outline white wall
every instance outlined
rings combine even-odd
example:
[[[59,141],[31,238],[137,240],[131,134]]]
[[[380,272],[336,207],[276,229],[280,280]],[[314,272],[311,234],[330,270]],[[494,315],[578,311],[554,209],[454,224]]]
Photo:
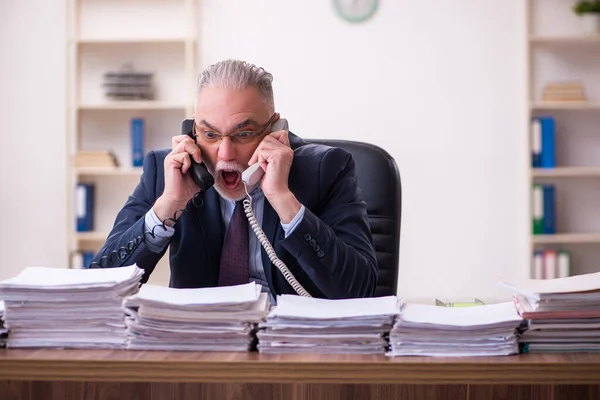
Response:
[[[524,8],[520,1],[504,2],[501,8],[495,0],[418,1],[382,0],[377,16],[363,25],[350,25],[338,19],[329,1],[307,0],[294,2],[271,0],[200,0],[200,62],[202,67],[223,58],[242,58],[263,66],[274,73],[277,109],[290,121],[292,131],[304,137],[344,138],[367,141],[383,146],[398,162],[403,184],[403,213],[399,294],[409,300],[429,300],[435,296],[456,299],[477,296],[489,301],[508,297],[508,293],[495,287],[498,277],[524,275],[527,267],[527,238],[526,142]],[[1,241],[3,258],[0,279],[14,274],[27,264],[64,265],[65,230],[64,133],[64,3],[39,1],[7,2],[0,14],[1,137],[4,154],[1,178],[4,225],[12,228]],[[45,168],[38,170],[30,163],[33,158],[45,161]],[[45,226],[54,233],[45,238],[40,231]],[[43,129],[22,122],[31,121],[33,116]]]
[[[1,193],[0,198],[0,207],[2,218],[2,239],[0,243],[0,279],[11,277],[28,265],[66,266],[66,217],[64,204],[66,199],[65,169],[66,165],[65,154],[65,4],[61,1],[32,0],[28,1],[0,1],[0,146],[2,153],[0,176]]]
[[[291,130],[303,137],[352,139],[372,142],[385,148],[397,160],[403,183],[403,211],[399,294],[405,298],[430,300],[434,296],[454,298],[478,296],[485,299],[507,298],[509,294],[495,286],[499,277],[525,275],[527,267],[526,117],[525,8],[522,1],[503,2],[500,7],[497,0],[381,0],[377,15],[365,24],[352,25],[338,19],[329,1],[317,0],[294,1],[262,0],[203,0],[200,57],[202,67],[226,57],[241,58],[263,66],[275,75],[276,107],[289,121]]]

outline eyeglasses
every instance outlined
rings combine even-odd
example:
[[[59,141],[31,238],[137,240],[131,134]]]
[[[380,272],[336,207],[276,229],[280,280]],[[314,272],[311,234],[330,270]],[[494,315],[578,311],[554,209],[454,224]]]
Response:
[[[246,144],[253,142],[255,138],[261,136],[273,121],[276,115],[274,113],[269,120],[258,132],[252,131],[242,131],[230,134],[223,134],[217,133],[210,129],[197,127],[195,123],[192,130],[192,134],[195,140],[199,139],[210,144],[216,143],[220,141],[225,137],[227,137],[234,143]]]

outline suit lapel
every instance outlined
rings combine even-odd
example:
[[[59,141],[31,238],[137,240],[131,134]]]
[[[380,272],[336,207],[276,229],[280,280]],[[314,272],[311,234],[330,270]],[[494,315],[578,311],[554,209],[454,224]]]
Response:
[[[220,261],[224,235],[223,232],[223,226],[220,203],[219,196],[214,188],[210,188],[203,196],[203,205],[196,208],[198,218],[204,239],[210,265],[217,282],[220,268]]]
[[[279,222],[279,217],[265,197],[264,202],[263,219],[262,228],[270,243],[273,245],[275,238],[276,229]],[[263,267],[267,281],[270,287],[273,287],[273,277],[272,264],[265,250],[261,247],[261,252]]]

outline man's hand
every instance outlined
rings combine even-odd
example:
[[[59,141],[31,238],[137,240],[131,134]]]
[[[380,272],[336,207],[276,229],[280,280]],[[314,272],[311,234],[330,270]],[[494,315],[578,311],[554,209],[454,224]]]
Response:
[[[261,188],[267,199],[279,216],[282,223],[289,223],[300,210],[301,205],[289,189],[288,182],[289,174],[293,159],[294,153],[290,146],[287,130],[273,132],[265,137],[258,146],[250,160],[248,166],[260,161],[265,174],[261,184]]]
[[[164,164],[165,186],[164,192],[156,201],[154,205],[154,211],[160,220],[163,221],[168,218],[173,218],[177,210],[184,209],[189,201],[199,190],[192,177],[188,172],[191,166],[191,156],[198,163],[202,162],[202,158],[200,149],[192,138],[186,135],[177,135],[172,138],[172,151],[166,156]]]

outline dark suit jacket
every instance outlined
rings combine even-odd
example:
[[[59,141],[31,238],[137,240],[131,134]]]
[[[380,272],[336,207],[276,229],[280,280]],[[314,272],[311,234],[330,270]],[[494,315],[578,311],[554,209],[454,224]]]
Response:
[[[265,198],[262,226],[276,253],[300,283],[313,297],[330,298],[372,297],[376,287],[378,270],[372,237],[367,219],[366,204],[361,199],[355,172],[355,164],[350,154],[342,149],[307,143],[290,132],[290,142],[295,154],[289,176],[289,188],[306,209],[304,217],[289,237],[285,238],[278,216]],[[218,193],[211,187],[203,196],[203,204],[198,207],[190,202],[175,226],[175,232],[170,241],[170,287],[189,288],[217,286],[222,244],[224,236]],[[94,259],[94,266],[107,267],[136,264],[147,272],[143,279],[144,283],[166,250],[160,253],[153,252],[144,244],[145,228],[144,217],[164,189],[164,159],[170,150],[150,151],[146,156],[140,182],[116,218],[113,228],[103,247]],[[263,265],[269,286],[277,294],[295,294],[276,266],[272,265],[265,251],[261,248]]]

